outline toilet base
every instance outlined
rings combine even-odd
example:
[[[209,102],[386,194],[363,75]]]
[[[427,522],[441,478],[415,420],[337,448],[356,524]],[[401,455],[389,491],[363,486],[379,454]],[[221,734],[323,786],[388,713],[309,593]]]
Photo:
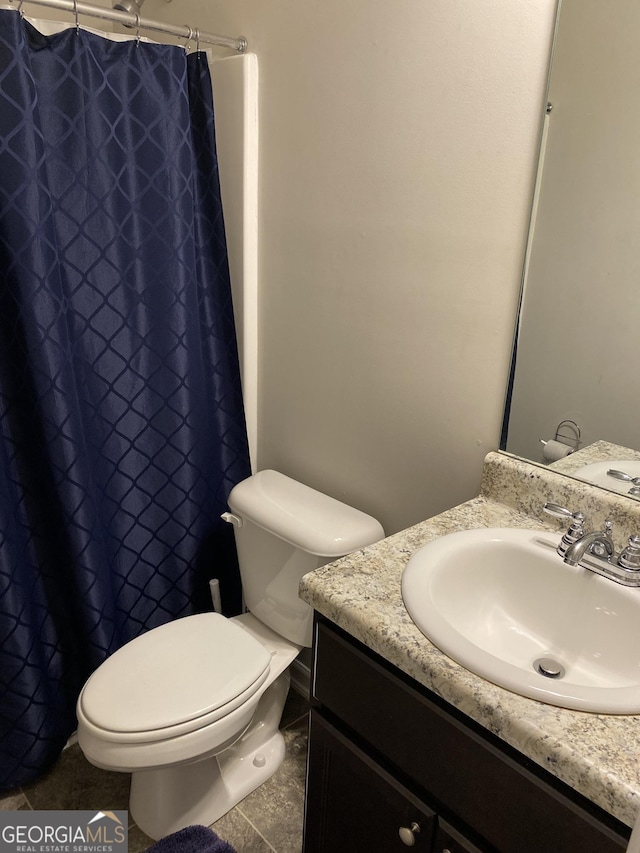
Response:
[[[285,757],[284,739],[278,728],[290,681],[289,674],[286,670],[265,692],[261,698],[250,726],[234,744],[217,755],[198,762],[132,773],[129,809],[131,817],[142,831],[155,840],[194,824],[211,825],[276,772]]]

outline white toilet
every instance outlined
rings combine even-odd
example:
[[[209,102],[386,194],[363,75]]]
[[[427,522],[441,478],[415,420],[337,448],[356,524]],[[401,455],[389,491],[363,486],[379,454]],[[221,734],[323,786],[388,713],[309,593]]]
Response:
[[[132,818],[149,837],[157,839],[191,824],[212,824],[276,771],[284,757],[284,740],[278,729],[289,686],[288,668],[303,647],[311,645],[312,609],[297,597],[299,580],[305,573],[384,537],[382,526],[370,516],[275,472],[267,469],[238,484],[229,495],[230,512],[222,516],[234,525],[244,596],[249,613],[229,619],[213,612],[181,618],[152,630],[123,646],[103,663],[87,681],[78,700],[78,742],[89,762],[108,770],[132,773],[130,808]]]

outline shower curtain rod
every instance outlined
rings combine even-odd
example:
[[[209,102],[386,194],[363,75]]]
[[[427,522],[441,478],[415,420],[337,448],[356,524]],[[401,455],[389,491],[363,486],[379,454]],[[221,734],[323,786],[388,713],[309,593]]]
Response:
[[[76,0],[27,0],[29,5],[34,4],[68,11],[74,15],[85,15],[117,22],[137,30],[143,30],[167,33],[180,38],[184,38],[188,41],[195,41],[196,45],[204,43],[230,48],[240,53],[246,52],[247,42],[244,37],[235,38],[204,32],[187,25],[173,25],[142,17],[135,14],[98,6]],[[20,2],[18,9],[22,6]]]

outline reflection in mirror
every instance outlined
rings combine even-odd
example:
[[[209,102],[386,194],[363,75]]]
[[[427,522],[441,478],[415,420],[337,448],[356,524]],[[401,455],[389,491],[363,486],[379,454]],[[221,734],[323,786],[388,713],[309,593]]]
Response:
[[[570,475],[591,480],[595,469],[584,472],[585,465],[612,460],[620,470],[624,461],[640,463],[640,403],[637,346],[640,336],[640,129],[640,2],[633,0],[562,0],[549,88],[550,111],[546,115],[541,150],[537,197],[534,208],[517,343],[509,412],[505,414],[504,450],[535,462],[545,462]],[[598,471],[599,485],[624,493],[628,482],[607,476]],[[558,440],[580,451],[563,458],[563,451],[540,442]],[[558,427],[568,420],[580,429],[577,442],[563,429],[558,437]]]
[[[586,447],[562,456],[556,461],[545,463],[553,470],[630,497],[640,501],[640,451],[602,441],[598,441]]]

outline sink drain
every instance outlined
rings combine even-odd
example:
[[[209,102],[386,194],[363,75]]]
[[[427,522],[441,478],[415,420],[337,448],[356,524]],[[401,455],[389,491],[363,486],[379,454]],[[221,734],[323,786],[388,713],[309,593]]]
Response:
[[[544,657],[536,660],[533,665],[536,672],[548,678],[554,679],[558,679],[563,677],[565,673],[565,668],[557,661],[552,658]]]

